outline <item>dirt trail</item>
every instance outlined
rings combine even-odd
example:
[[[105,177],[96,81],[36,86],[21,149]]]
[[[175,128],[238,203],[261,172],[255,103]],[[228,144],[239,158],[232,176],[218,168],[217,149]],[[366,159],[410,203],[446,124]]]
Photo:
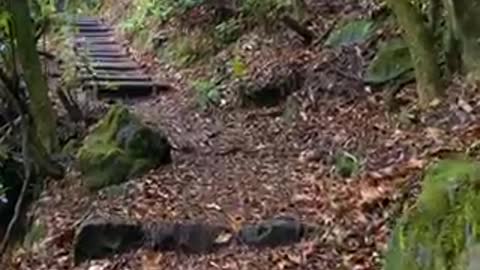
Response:
[[[46,225],[46,240],[33,249],[16,255],[15,269],[71,269],[71,250],[73,226],[90,209],[112,212],[140,221],[178,220],[189,219],[236,226],[286,213],[300,218],[306,222],[318,225],[321,230],[317,237],[290,247],[274,249],[255,250],[234,246],[210,255],[194,256],[171,253],[163,254],[140,250],[106,260],[89,262],[75,269],[343,269],[379,269],[381,254],[385,249],[392,217],[399,205],[414,193],[422,169],[432,152],[462,146],[458,136],[477,120],[477,105],[460,126],[455,118],[462,111],[457,107],[449,107],[438,113],[435,121],[403,126],[386,116],[381,94],[369,94],[357,83],[331,78],[340,93],[355,93],[354,98],[322,92],[318,94],[315,107],[301,107],[286,115],[286,104],[270,109],[215,109],[205,113],[193,106],[192,95],[188,88],[179,87],[145,99],[128,102],[130,107],[145,121],[163,130],[176,148],[172,164],[152,171],[139,179],[132,179],[121,188],[92,194],[87,193],[80,184],[81,177],[73,173],[64,181],[50,183],[33,212],[39,217],[38,222]],[[362,166],[362,170],[352,178],[341,178],[332,169],[332,159],[335,153],[344,150],[355,154]]]

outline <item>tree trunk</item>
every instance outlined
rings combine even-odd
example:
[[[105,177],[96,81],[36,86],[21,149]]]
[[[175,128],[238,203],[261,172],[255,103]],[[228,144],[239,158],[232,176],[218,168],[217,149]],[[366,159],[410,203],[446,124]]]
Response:
[[[26,82],[30,99],[29,108],[41,142],[48,153],[53,152],[57,146],[56,131],[56,120],[52,105],[48,96],[48,86],[44,76],[43,76],[40,62],[36,47],[35,36],[33,30],[33,24],[31,19],[27,0],[8,0],[7,3],[10,10],[13,15],[13,23],[18,50],[18,54],[22,67],[24,78]]]
[[[449,17],[453,15],[453,19],[457,28],[456,29],[458,38],[461,44],[462,60],[468,74],[476,81],[480,81],[480,42],[479,44],[480,36],[480,1],[474,0],[459,0],[451,1],[449,1],[453,7],[451,12],[455,14],[449,14]]]
[[[417,83],[417,89],[420,105],[424,107],[428,106],[431,102],[441,94],[441,90],[440,69],[439,65],[436,61],[437,57],[434,47],[434,39],[433,35],[426,26],[421,15],[411,3],[407,0],[387,0],[387,2],[395,14],[399,23],[403,29],[405,38],[408,43],[414,64]]]

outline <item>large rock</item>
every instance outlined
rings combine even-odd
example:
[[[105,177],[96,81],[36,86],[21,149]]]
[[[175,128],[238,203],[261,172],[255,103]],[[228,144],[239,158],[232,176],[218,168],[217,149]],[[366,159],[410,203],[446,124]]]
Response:
[[[458,270],[479,269],[474,255],[478,254],[480,239],[480,213],[479,209],[480,201],[480,163],[471,161],[455,160],[445,160],[437,163],[428,170],[425,175],[422,192],[415,206],[406,212],[399,221],[393,233],[386,257],[384,269],[389,270],[431,270],[454,269]]]
[[[294,64],[287,64],[277,63],[267,67],[263,70],[260,70],[248,78],[244,79],[238,86],[238,90],[240,105],[247,107],[251,106],[266,107],[275,106],[286,100],[288,96],[302,87],[304,81],[304,77],[299,67]]]
[[[141,174],[159,165],[167,163],[171,161],[170,151],[171,147],[166,137],[160,131],[156,131],[144,125],[124,107],[116,105],[110,109],[108,113],[85,140],[83,146],[79,149],[78,156],[78,160],[79,168],[85,178],[86,186],[92,189],[96,189],[123,182],[127,179]]]

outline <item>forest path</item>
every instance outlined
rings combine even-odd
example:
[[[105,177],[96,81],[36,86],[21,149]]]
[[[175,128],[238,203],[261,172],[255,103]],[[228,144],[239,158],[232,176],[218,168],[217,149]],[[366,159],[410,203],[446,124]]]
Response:
[[[81,175],[70,175],[65,181],[51,182],[36,207],[38,222],[47,226],[47,240],[38,251],[28,251],[15,269],[71,269],[71,232],[76,222],[91,208],[119,214],[140,222],[195,220],[210,223],[237,226],[256,222],[282,214],[294,216],[307,223],[316,224],[321,230],[317,237],[294,245],[275,249],[256,250],[239,246],[232,246],[212,254],[191,256],[175,253],[157,253],[146,250],[138,250],[106,260],[90,262],[76,269],[320,269],[380,269],[380,256],[385,249],[392,222],[404,201],[413,197],[423,168],[432,157],[444,150],[458,149],[463,145],[459,138],[466,138],[467,131],[478,132],[478,112],[467,114],[460,108],[454,106],[423,115],[417,124],[403,124],[386,115],[381,93],[367,93],[363,87],[348,80],[321,73],[324,81],[312,80],[312,85],[332,84],[336,93],[319,92],[314,108],[303,106],[304,96],[295,96],[296,105],[284,104],[270,108],[245,109],[236,107],[201,110],[196,105],[195,96],[188,87],[178,87],[148,97],[125,100],[129,107],[145,121],[164,131],[175,148],[172,164],[158,168],[115,189],[107,189],[94,194],[86,192],[80,184]],[[345,152],[354,155],[361,167],[352,177],[342,177],[334,170],[336,154]],[[162,75],[163,69],[159,68],[142,75],[152,78]],[[337,93],[355,93],[353,99]]]

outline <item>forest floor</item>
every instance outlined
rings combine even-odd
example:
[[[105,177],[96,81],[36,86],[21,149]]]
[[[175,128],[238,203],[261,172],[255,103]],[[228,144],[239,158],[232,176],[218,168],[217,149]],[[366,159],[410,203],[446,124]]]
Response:
[[[448,92],[462,92],[427,112],[419,112],[414,105],[414,85],[407,86],[400,96],[406,103],[399,112],[388,114],[381,91],[372,91],[361,82],[331,71],[328,67],[350,63],[356,56],[355,50],[333,51],[321,48],[304,47],[291,40],[275,49],[265,47],[251,58],[257,60],[251,64],[261,68],[273,61],[283,63],[304,58],[303,65],[311,72],[304,87],[293,94],[294,105],[285,103],[269,108],[242,108],[231,106],[199,111],[185,78],[207,71],[174,71],[147,52],[136,52],[137,56],[149,66],[149,72],[171,82],[176,88],[142,100],[129,101],[129,106],[145,121],[163,130],[176,148],[172,164],[154,170],[140,178],[131,180],[120,190],[89,193],[79,184],[81,176],[72,172],[65,181],[51,182],[33,210],[39,218],[37,222],[46,225],[46,240],[28,249],[16,251],[13,258],[14,269],[71,269],[71,242],[75,223],[93,208],[122,215],[141,222],[164,220],[196,220],[233,225],[254,222],[285,213],[320,227],[318,236],[289,247],[259,250],[235,246],[207,255],[188,255],[173,253],[156,253],[145,250],[133,251],[107,260],[93,261],[79,266],[75,269],[334,269],[379,269],[391,228],[406,202],[414,199],[417,193],[423,168],[436,158],[452,153],[464,152],[479,134],[480,103],[474,89],[454,81]],[[353,177],[341,178],[334,169],[334,154],[345,150],[357,158],[361,168]],[[348,72],[358,75],[361,71],[353,67]],[[307,95],[313,88],[316,92],[313,100]]]

